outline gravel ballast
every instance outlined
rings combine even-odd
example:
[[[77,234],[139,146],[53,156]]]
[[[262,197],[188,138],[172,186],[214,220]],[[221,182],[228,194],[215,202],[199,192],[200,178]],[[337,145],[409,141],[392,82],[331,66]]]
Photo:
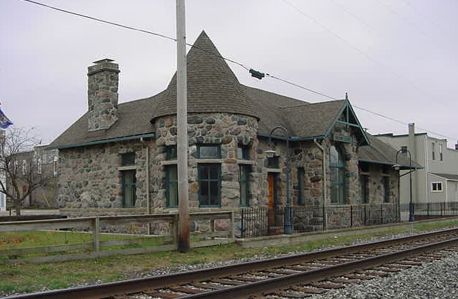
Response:
[[[377,278],[358,284],[349,285],[343,289],[333,290],[321,295],[316,295],[309,298],[318,299],[350,298],[357,299],[394,298],[411,299],[431,299],[458,298],[458,253],[453,253],[440,260],[427,263],[420,266],[407,269],[385,278]]]

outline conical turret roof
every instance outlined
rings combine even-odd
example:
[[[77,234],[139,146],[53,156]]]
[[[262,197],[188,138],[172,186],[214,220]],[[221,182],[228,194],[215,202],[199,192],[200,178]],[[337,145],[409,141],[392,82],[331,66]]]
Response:
[[[206,33],[203,30],[187,55],[187,87],[188,113],[216,113],[221,112],[241,114],[259,118],[251,102],[251,99],[246,96],[238,80]],[[176,72],[166,89],[167,95],[166,100],[161,102],[155,110],[152,117],[153,119],[162,116],[176,114],[177,83]]]

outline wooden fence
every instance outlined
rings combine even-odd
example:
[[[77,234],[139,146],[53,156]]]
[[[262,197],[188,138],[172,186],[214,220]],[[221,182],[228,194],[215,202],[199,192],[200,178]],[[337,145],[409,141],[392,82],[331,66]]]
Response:
[[[178,214],[151,214],[147,215],[107,216],[27,221],[0,222],[0,257],[7,257],[0,260],[9,262],[13,261],[24,260],[35,262],[61,261],[91,258],[121,254],[131,254],[148,253],[162,251],[176,250],[177,246],[176,242],[178,218]],[[206,231],[191,233],[191,247],[201,247],[235,242],[234,223],[234,213],[230,211],[219,211],[215,212],[196,212],[190,214],[192,222],[207,222]],[[50,232],[55,235],[60,233],[71,234],[84,234],[90,242],[27,247],[9,247],[2,246],[2,236],[12,232],[33,232],[31,231]],[[119,228],[126,225],[131,227],[136,226],[141,228],[138,234],[120,232]],[[150,234],[151,226],[160,223],[163,233]],[[224,230],[214,229],[217,221],[228,222]],[[106,232],[108,227],[116,228],[117,232]]]

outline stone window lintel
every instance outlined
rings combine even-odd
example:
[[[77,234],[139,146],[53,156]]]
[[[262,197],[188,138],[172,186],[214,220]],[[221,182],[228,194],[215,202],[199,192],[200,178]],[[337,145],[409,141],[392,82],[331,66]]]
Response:
[[[136,170],[137,168],[137,166],[133,165],[129,165],[131,166],[122,166],[118,167],[119,172],[120,171],[129,170]]]
[[[164,166],[169,165],[173,165],[177,164],[177,160],[168,160],[164,161],[161,161],[161,165]]]

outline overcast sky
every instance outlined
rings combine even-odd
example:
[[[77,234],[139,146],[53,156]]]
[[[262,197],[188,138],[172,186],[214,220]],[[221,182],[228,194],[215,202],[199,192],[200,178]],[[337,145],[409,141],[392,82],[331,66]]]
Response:
[[[456,121],[458,86],[458,0],[199,0],[186,0],[187,41],[192,44],[201,31],[205,30],[223,56],[236,60],[248,66],[341,99],[348,91],[351,104],[406,122],[415,122],[417,126],[448,136],[449,144],[454,144],[458,138]],[[87,67],[94,61],[104,58],[114,59],[120,66],[120,103],[150,96],[164,90],[176,69],[176,45],[172,41],[141,33],[127,30],[46,9],[20,0],[0,0],[0,96],[1,108],[17,127],[34,127],[45,144],[50,142],[87,111]],[[36,0],[47,4],[84,14],[168,35],[175,37],[175,0],[73,0]],[[287,84],[268,78],[260,81],[251,77],[247,71],[233,64],[229,64],[240,80],[244,84],[312,102],[329,100]],[[372,133],[406,133],[408,127],[355,108],[362,125]]]

